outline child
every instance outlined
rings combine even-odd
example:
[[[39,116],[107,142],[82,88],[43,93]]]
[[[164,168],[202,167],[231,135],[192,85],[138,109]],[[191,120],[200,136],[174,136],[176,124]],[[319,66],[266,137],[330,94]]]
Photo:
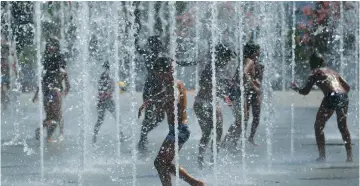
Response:
[[[292,83],[292,89],[299,93],[303,95],[307,95],[310,91],[315,83],[322,91],[324,93],[324,97],[317,113],[315,124],[315,132],[316,140],[319,152],[319,157],[316,161],[325,161],[326,158],[325,153],[325,137],[323,131],[326,122],[332,115],[334,111],[336,111],[338,127],[341,133],[342,138],[345,142],[345,146],[347,154],[346,162],[351,162],[353,159],[352,154],[351,139],[349,131],[347,125],[348,99],[348,94],[350,87],[346,81],[336,72],[330,68],[326,67],[324,60],[321,54],[316,51],[311,55],[310,60],[310,66],[312,71],[304,88],[298,88],[295,83]]]
[[[162,57],[155,61],[154,70],[156,70],[158,75],[155,82],[165,89],[159,93],[154,95],[141,106],[139,110],[139,118],[141,115],[142,110],[154,102],[158,102],[159,104],[158,110],[153,111],[156,112],[166,112],[169,126],[169,132],[161,147],[159,152],[155,160],[154,165],[158,172],[162,185],[167,186],[171,186],[171,178],[170,173],[175,175],[176,171],[176,168],[172,161],[175,155],[175,124],[174,103],[175,99],[174,94],[174,80],[172,75],[173,69],[171,62],[172,60],[166,57]],[[178,115],[178,127],[179,133],[178,137],[179,149],[180,150],[185,142],[189,139],[190,133],[187,124],[186,103],[187,105],[186,95],[186,91],[184,85],[181,81],[177,81],[176,84],[178,95],[177,111]],[[188,174],[184,168],[180,167],[179,169],[180,177],[185,181],[191,185],[196,186],[200,186],[204,185],[204,183],[192,177]]]
[[[105,112],[107,109],[115,118],[115,104],[113,98],[114,86],[115,82],[114,81],[110,76],[110,66],[108,61],[107,61],[102,65],[105,70],[101,75],[99,82],[98,89],[98,102],[97,106],[98,114],[98,119],[96,123],[94,128],[93,143],[96,143],[98,134],[101,126],[104,120]],[[120,138],[122,142],[125,138],[121,130],[120,134]]]

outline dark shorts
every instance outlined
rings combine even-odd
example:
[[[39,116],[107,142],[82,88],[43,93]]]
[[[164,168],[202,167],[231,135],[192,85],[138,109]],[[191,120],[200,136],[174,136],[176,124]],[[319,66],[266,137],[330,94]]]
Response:
[[[111,112],[115,112],[115,103],[113,99],[111,98],[106,98],[108,99],[99,100],[97,104],[97,107],[98,111],[105,111],[106,109],[110,111]]]
[[[44,103],[47,104],[53,103],[58,101],[61,95],[60,95],[61,93],[60,92],[55,90],[53,90],[46,92],[44,95]]]
[[[9,76],[3,75],[1,78],[1,85],[5,86],[3,85],[5,85],[9,86],[10,84],[10,77]]]
[[[333,93],[335,92],[331,93],[323,99],[325,100],[324,107],[327,109],[333,109],[331,110],[341,109],[347,106],[348,106],[348,95],[345,93]]]
[[[178,135],[178,139],[179,145],[182,145],[189,139],[190,135],[190,131],[187,124],[180,124],[178,128],[179,133]],[[169,132],[166,138],[167,141],[174,143],[175,141],[175,128],[174,126],[170,126]]]

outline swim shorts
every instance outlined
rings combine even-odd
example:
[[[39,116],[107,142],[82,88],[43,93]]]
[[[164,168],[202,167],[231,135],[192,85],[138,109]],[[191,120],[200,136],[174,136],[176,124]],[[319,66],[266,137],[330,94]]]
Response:
[[[336,110],[337,109],[341,109],[347,106],[348,104],[348,95],[345,93],[339,93],[333,92],[326,96],[325,99],[325,105],[324,103],[325,108],[330,109]]]
[[[55,102],[59,99],[60,95],[60,92],[55,90],[52,90],[50,91],[46,94],[44,94],[44,100],[45,104],[49,104],[50,103]]]
[[[190,131],[187,124],[180,124],[178,128],[179,133],[178,135],[178,139],[179,145],[182,145],[189,139],[190,135]],[[171,142],[175,142],[175,128],[172,124],[169,128],[169,132],[166,138],[167,141]]]

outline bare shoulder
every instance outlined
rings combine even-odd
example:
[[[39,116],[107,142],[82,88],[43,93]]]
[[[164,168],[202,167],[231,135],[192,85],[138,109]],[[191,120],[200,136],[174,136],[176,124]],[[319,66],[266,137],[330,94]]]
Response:
[[[254,61],[253,60],[249,58],[245,58],[244,61],[244,65],[254,65]]]
[[[67,71],[65,69],[61,68],[60,67],[60,71],[61,75],[66,76],[67,76]]]

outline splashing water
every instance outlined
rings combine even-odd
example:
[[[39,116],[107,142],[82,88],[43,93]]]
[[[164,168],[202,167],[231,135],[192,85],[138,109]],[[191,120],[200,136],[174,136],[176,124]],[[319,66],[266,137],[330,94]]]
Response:
[[[217,168],[217,131],[216,133],[217,125],[217,120],[216,115],[217,107],[216,86],[216,73],[215,60],[216,62],[215,50],[216,42],[218,41],[217,34],[217,14],[218,16],[217,7],[217,2],[212,2],[211,5],[211,35],[212,39],[211,44],[211,51],[212,51],[211,55],[211,59],[212,79],[212,110],[213,128],[212,132],[213,132],[213,141],[212,145],[213,157],[213,171],[215,181],[214,185],[218,185]]]
[[[236,35],[238,43],[236,43],[237,49],[239,52],[238,61],[239,59],[239,69],[240,89],[240,94],[241,98],[244,98],[244,90],[245,92],[243,76],[244,72],[243,69],[244,65],[243,56],[243,44],[242,46],[243,40],[243,20],[244,18],[242,14],[238,14],[238,18],[239,22],[238,28],[235,32],[239,34],[237,35]],[[247,164],[246,161],[246,145],[245,140],[246,142],[245,132],[246,134],[245,127],[245,120],[244,115],[245,117],[245,111],[243,106],[241,105],[244,105],[244,99],[240,99],[240,110],[242,114],[241,115],[241,127],[244,129],[241,134],[241,139],[242,143],[241,143],[242,163],[242,169],[243,179],[245,183],[247,182],[246,169]],[[236,11],[241,11],[243,7],[243,3],[242,2],[238,2],[236,7]]]
[[[293,2],[292,5],[292,45],[291,52],[292,50],[291,61],[291,81],[294,82],[295,80],[295,47],[296,47],[295,43],[296,19],[296,13],[295,15],[296,9],[296,2]],[[290,147],[291,155],[293,158],[294,154],[294,114],[294,102],[292,102],[291,107],[291,130],[290,132],[291,136]],[[294,93],[293,91],[291,96],[294,98]]]
[[[35,3],[35,13],[36,33],[35,40],[36,45],[37,73],[38,71],[37,77],[38,75],[38,99],[39,107],[38,105],[40,122],[39,121],[40,127],[40,170],[41,172],[40,177],[40,181],[44,181],[44,141],[43,124],[43,120],[42,122],[43,116],[43,105],[42,80],[42,71],[43,69],[41,61],[41,9],[41,4],[42,3],[39,2]]]
[[[79,13],[80,23],[81,26],[79,32],[79,42],[80,46],[79,48],[81,52],[79,58],[82,64],[82,69],[83,97],[83,118],[81,132],[79,141],[82,142],[81,156],[80,161],[80,167],[78,184],[83,186],[83,175],[86,168],[87,163],[86,159],[87,151],[87,126],[90,122],[89,99],[88,89],[89,81],[89,64],[88,66],[89,54],[89,11],[88,2],[80,2],[80,9]]]
[[[135,186],[137,181],[136,176],[137,169],[136,168],[137,155],[136,140],[135,133],[136,135],[136,112],[135,108],[137,103],[136,104],[135,95],[135,79],[136,75],[135,70],[135,45],[134,47],[135,39],[135,33],[137,26],[135,22],[134,9],[132,2],[126,2],[126,7],[128,11],[128,13],[127,17],[130,17],[130,24],[131,26],[128,37],[128,48],[130,49],[128,52],[128,57],[131,62],[130,69],[130,73],[131,99],[131,106],[132,104],[131,110],[132,116],[133,118],[131,123],[132,131],[132,148],[133,146],[132,153],[132,167],[133,171],[132,176],[132,185]]]
[[[174,82],[175,84],[177,79],[176,60],[176,46],[177,48],[176,41],[176,31],[175,33],[176,27],[176,19],[175,21],[176,15],[176,11],[175,2],[173,1],[169,3],[169,9],[170,19],[169,23],[170,27],[169,29],[170,35],[170,49],[169,47],[170,58],[173,59],[173,63],[172,63],[174,71],[173,72],[173,76]],[[178,129],[179,125],[178,116],[178,109],[177,105],[178,99],[178,92],[174,86],[174,99],[175,97],[174,104],[174,114],[175,139],[175,162],[176,174],[176,178],[175,183],[176,181],[176,186],[179,186],[179,148],[178,137],[179,133]]]

